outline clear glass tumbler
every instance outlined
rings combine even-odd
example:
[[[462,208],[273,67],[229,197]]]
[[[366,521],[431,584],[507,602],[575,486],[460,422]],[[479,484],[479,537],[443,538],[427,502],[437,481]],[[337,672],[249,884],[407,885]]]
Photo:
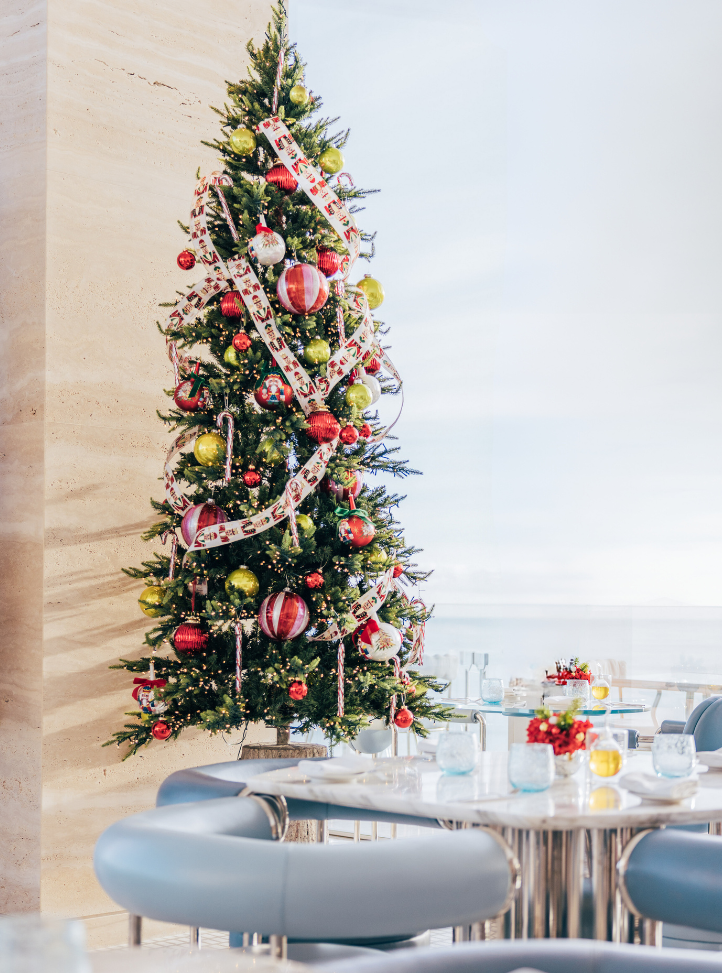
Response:
[[[675,778],[690,776],[694,768],[696,759],[696,748],[694,736],[690,734],[669,734],[659,733],[654,736],[652,752],[654,770],[660,777]]]
[[[553,748],[550,744],[537,743],[515,743],[510,746],[508,761],[508,774],[511,785],[521,791],[536,792],[548,789],[554,781],[555,773],[554,753]]]
[[[481,687],[481,697],[483,701],[491,703],[501,702],[504,695],[503,683],[501,679],[497,678],[488,678],[482,680]]]
[[[436,750],[436,762],[440,769],[446,774],[460,775],[469,773],[475,769],[478,758],[478,742],[475,734],[466,732],[446,732],[440,734]]]
[[[568,680],[564,688],[564,696],[575,698],[580,698],[583,702],[587,702],[589,698],[589,682],[586,680]]]

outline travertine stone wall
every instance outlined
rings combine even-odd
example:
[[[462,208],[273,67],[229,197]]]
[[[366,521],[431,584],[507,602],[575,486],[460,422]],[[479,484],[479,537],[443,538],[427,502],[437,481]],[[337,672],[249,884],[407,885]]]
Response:
[[[138,536],[151,519],[148,498],[162,495],[159,478],[168,437],[154,412],[168,403],[161,390],[171,386],[172,372],[155,321],[165,313],[157,305],[193,283],[197,274],[178,271],[174,259],[186,241],[175,220],[188,221],[196,169],[216,169],[213,152],[199,143],[218,134],[217,117],[208,106],[224,102],[224,81],[245,74],[247,39],[261,38],[271,10],[269,0],[153,0],[49,0],[45,3],[8,0],[3,9],[0,133],[0,237],[2,413],[1,421],[3,574],[0,721],[0,768],[4,785],[0,832],[0,912],[36,909],[68,915],[101,917],[118,911],[93,878],[91,856],[97,834],[116,818],[152,805],[159,781],[176,768],[236,757],[223,740],[192,733],[178,744],[155,745],[142,756],[122,762],[118,749],[100,747],[133,705],[127,673],[110,673],[107,666],[120,656],[138,654],[148,622],[136,606],[140,586],[120,573],[121,566],[139,563],[148,549]],[[271,742],[275,735],[259,728],[249,739]]]

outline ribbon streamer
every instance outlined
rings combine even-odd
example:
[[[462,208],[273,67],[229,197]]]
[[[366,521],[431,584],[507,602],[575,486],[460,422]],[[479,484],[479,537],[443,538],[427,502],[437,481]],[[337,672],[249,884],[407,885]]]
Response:
[[[370,619],[383,604],[391,588],[395,587],[392,567],[381,578],[378,582],[351,605],[348,615],[343,623],[332,622],[324,632],[311,638],[310,641],[333,641],[344,638]]]
[[[235,682],[236,693],[240,694],[241,689],[242,675],[242,623],[238,620],[235,624],[236,669]]]
[[[226,454],[224,478],[224,485],[228,484],[231,478],[234,428],[234,417],[230,411],[224,410],[217,415],[216,424],[220,431],[222,432],[224,420],[227,420],[228,424],[226,434]]]
[[[345,674],[345,649],[344,642],[340,641],[338,646],[337,661],[338,690],[337,693],[337,713],[339,717],[344,717],[345,695],[344,697],[345,690],[344,686]]]
[[[346,340],[343,310],[339,302],[337,306],[337,324],[339,339],[339,351],[345,344]],[[339,299],[345,295],[345,287],[344,282],[339,280],[335,282],[335,291],[336,295]]]
[[[164,479],[166,498],[167,502],[172,506],[175,512],[181,514],[191,506],[191,502],[180,491],[180,487],[170,463],[174,456],[187,445],[193,442],[203,431],[201,427],[195,427],[182,433],[175,439],[168,452],[164,466]]]
[[[176,535],[173,531],[165,531],[161,536],[161,541],[164,546],[169,538],[171,543],[170,555],[170,559],[168,579],[171,582],[174,578],[176,551],[177,551],[178,539]]]

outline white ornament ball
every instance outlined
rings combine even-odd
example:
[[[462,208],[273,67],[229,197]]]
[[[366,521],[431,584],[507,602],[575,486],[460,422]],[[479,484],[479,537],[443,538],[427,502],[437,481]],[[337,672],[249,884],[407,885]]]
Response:
[[[360,377],[360,382],[368,387],[372,394],[371,404],[377,403],[381,395],[381,387],[379,381],[373,376],[366,373]]]
[[[365,657],[373,661],[387,661],[397,655],[402,646],[402,635],[398,630],[388,623],[378,622],[378,631],[367,635],[365,633],[360,635],[357,644],[360,653]]]
[[[248,243],[248,251],[251,257],[255,259],[263,266],[270,266],[283,260],[286,250],[285,240],[278,234],[259,223],[257,227],[257,235]]]

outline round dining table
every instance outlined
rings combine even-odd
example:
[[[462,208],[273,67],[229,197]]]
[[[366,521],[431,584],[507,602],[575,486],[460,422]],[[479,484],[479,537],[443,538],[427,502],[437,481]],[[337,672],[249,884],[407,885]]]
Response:
[[[514,792],[508,781],[506,752],[481,752],[476,769],[468,775],[444,775],[432,759],[405,757],[369,759],[369,772],[341,783],[308,778],[294,766],[249,778],[246,793],[266,794],[435,819],[445,828],[483,827],[494,832],[510,849],[510,860],[518,864],[517,891],[507,912],[496,920],[497,933],[509,938],[579,938],[581,931],[585,878],[590,879],[594,939],[622,942],[661,943],[661,924],[641,919],[628,910],[620,877],[630,845],[643,831],[674,825],[712,823],[710,830],[719,835],[722,818],[722,772],[696,773],[698,788],[694,795],[676,803],[663,803],[636,796],[621,786],[626,772],[653,772],[651,754],[631,751],[618,777],[603,779],[592,774],[586,762],[575,775],[555,780],[549,790],[535,793]],[[455,938],[484,938],[490,934],[489,923],[484,928],[455,931]]]

